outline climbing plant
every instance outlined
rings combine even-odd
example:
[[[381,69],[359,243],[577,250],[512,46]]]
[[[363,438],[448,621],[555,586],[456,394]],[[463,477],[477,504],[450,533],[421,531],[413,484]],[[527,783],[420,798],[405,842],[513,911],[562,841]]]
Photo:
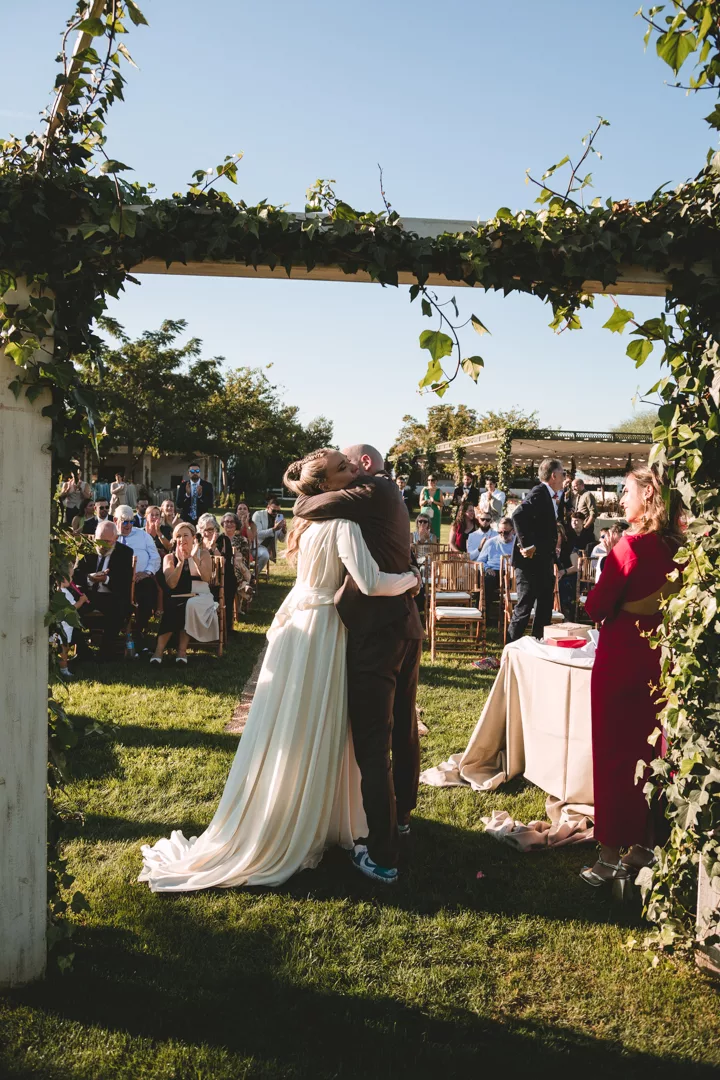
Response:
[[[458,300],[442,301],[426,287],[431,274],[443,275],[450,283],[531,294],[550,304],[554,330],[579,330],[582,309],[595,303],[584,282],[612,285],[627,264],[666,275],[670,287],[658,316],[638,323],[630,310],[615,304],[606,325],[610,332],[629,332],[628,356],[639,368],[655,349],[661,353],[664,375],[651,390],[659,406],[652,460],[679,491],[694,520],[688,532],[680,590],[668,606],[661,634],[666,756],[653,761],[651,787],[667,797],[673,835],[645,889],[658,944],[669,945],[692,941],[690,888],[701,857],[710,875],[720,876],[720,760],[718,699],[720,468],[720,264],[720,156],[711,154],[698,175],[672,190],[660,189],[643,202],[585,200],[588,181],[579,171],[605,124],[591,131],[578,160],[562,159],[536,181],[541,188],[535,208],[516,212],[503,206],[491,220],[465,232],[422,238],[410,232],[387,202],[381,212],[358,212],[337,196],[330,182],[319,181],[309,190],[305,215],[295,215],[263,201],[252,207],[217,187],[218,179],[236,183],[239,154],[225,157],[215,169],[196,171],[183,194],[156,200],[150,187],[125,179],[129,167],[107,156],[105,130],[108,108],[122,96],[127,31],[146,22],[134,0],[79,0],[65,31],[54,98],[41,131],[4,141],[0,147],[0,338],[0,345],[17,366],[13,392],[34,398],[49,390],[56,464],[69,454],[76,438],[95,438],[95,406],[73,358],[101,354],[95,322],[132,277],[132,268],[151,258],[168,264],[208,259],[286,268],[332,265],[349,274],[364,272],[382,285],[397,285],[402,273],[414,277],[409,296],[437,326],[421,334],[420,344],[430,357],[421,387],[441,395],[462,371],[477,381],[483,369],[483,357],[463,348]],[[692,3],[673,2],[638,14],[647,22],[647,39],[676,74],[694,60],[689,91],[716,94],[720,83],[720,0]],[[482,338],[488,328],[473,314],[468,327]],[[711,128],[720,130],[720,104],[706,117]],[[83,36],[71,59],[67,44],[76,32]],[[13,289],[21,278],[29,288],[29,299]],[[564,188],[557,183],[564,169],[569,178]],[[509,468],[501,464],[501,487]]]

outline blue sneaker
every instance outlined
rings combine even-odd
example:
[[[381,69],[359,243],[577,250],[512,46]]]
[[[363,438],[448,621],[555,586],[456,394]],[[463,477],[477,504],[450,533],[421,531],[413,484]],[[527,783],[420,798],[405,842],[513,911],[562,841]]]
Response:
[[[355,844],[351,854],[352,863],[360,872],[376,881],[389,885],[395,884],[398,879],[398,872],[396,868],[384,868],[375,863],[370,857],[366,846],[362,844]]]

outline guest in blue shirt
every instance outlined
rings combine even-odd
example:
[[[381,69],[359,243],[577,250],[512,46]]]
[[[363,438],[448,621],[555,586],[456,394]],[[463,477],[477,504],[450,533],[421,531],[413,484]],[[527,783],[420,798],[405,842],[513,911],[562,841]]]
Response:
[[[511,557],[515,541],[515,536],[512,519],[504,516],[500,521],[498,527],[498,534],[489,537],[480,550],[476,560],[484,566],[485,576],[486,602],[488,604],[495,600],[498,592],[500,577],[501,560],[503,556]]]
[[[113,511],[118,533],[117,545],[129,547],[136,558],[135,579],[135,602],[136,606],[135,627],[136,647],[144,652],[150,651],[145,639],[145,635],[151,616],[158,603],[158,590],[155,575],[162,563],[153,538],[145,531],[133,526],[134,511],[127,505],[120,505]]]

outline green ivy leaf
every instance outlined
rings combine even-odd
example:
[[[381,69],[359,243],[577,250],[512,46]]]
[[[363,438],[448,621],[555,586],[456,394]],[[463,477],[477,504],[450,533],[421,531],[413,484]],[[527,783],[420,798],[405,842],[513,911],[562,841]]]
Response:
[[[654,348],[653,342],[647,340],[642,338],[630,342],[626,350],[627,356],[634,360],[637,368],[643,365]]]
[[[720,129],[720,104],[713,109],[713,110],[705,119],[710,126],[716,129]]]
[[[673,72],[677,75],[688,56],[697,48],[697,40],[694,34],[688,31],[669,31],[659,36],[656,46],[658,55],[663,60],[672,68]]]
[[[433,312],[432,311],[432,307],[430,303],[427,299],[423,298],[421,302],[422,314],[424,316],[431,317]]]
[[[443,377],[443,371],[442,366],[438,360],[432,360],[428,363],[428,367],[424,378],[418,383],[420,389],[440,382]]]
[[[487,333],[490,333],[488,329],[475,314],[471,314],[471,323],[474,330],[481,336]]]
[[[106,28],[104,22],[99,18],[89,18],[81,21],[76,28],[79,31],[87,33],[93,37],[104,36]]]
[[[602,327],[614,332],[622,333],[627,323],[634,319],[634,313],[626,309],[615,307],[610,317]]]
[[[113,159],[109,159],[101,164],[99,171],[104,174],[115,174],[124,171],[134,171],[131,167]]]
[[[419,339],[420,347],[429,351],[434,361],[440,361],[443,357],[451,355],[453,350],[453,343],[451,338],[446,334],[440,331],[432,331],[428,330],[421,333]]]
[[[137,5],[133,0],[125,0],[126,8],[131,20],[135,26],[144,25],[148,25],[147,20]]]
[[[462,360],[461,367],[473,380],[476,384],[481,370],[484,366],[484,362],[482,358],[476,355]]]

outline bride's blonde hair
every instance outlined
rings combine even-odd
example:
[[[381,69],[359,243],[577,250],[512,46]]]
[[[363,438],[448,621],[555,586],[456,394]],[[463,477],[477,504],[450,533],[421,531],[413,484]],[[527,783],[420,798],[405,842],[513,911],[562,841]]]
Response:
[[[327,475],[327,458],[332,448],[322,448],[314,451],[288,466],[283,477],[283,485],[298,496],[303,495],[310,496],[322,493]],[[286,560],[293,565],[297,562],[299,543],[301,535],[309,526],[311,522],[300,517],[295,517],[289,529],[286,553]]]

